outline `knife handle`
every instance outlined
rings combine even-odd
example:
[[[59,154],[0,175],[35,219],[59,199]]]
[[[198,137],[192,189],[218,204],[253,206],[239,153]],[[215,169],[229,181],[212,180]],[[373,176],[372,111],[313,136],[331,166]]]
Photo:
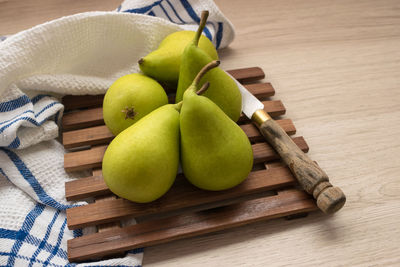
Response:
[[[293,141],[279,125],[263,110],[259,110],[254,113],[252,119],[259,128],[261,133],[269,143],[278,153],[297,179],[300,184],[306,192],[313,195],[317,202],[317,206],[325,213],[329,214],[337,211],[342,208],[346,201],[346,197],[340,188],[334,187],[329,183],[329,179],[325,172],[304,153]]]

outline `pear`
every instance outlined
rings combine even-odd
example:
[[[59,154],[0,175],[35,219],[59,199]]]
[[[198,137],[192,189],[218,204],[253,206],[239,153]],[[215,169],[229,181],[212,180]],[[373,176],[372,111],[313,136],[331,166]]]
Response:
[[[179,75],[181,56],[187,44],[191,42],[196,34],[194,31],[178,31],[169,35],[162,40],[157,49],[139,60],[139,66],[143,73],[154,78],[158,81],[176,85]],[[206,36],[203,35],[198,37],[199,41],[199,46],[210,58],[217,60],[218,56],[216,49],[212,43]]]
[[[168,103],[168,97],[162,86],[156,80],[141,74],[135,73],[133,74],[126,75],[116,80],[106,92],[103,102],[103,115],[105,123],[112,133],[116,135],[138,121],[147,114],[159,107]]]
[[[241,183],[248,175],[252,168],[253,162],[253,154],[251,145],[246,135],[239,126],[226,115],[216,104],[206,97],[197,94],[198,85],[198,80],[207,70],[218,65],[218,63],[214,61],[204,67],[192,84],[185,92],[183,98],[183,103],[180,113],[181,151],[181,163],[184,175],[192,184],[202,189],[215,191],[229,189]],[[207,83],[202,87],[201,91],[209,84]]]
[[[201,87],[205,81],[210,82],[210,86],[206,92],[202,95],[210,99],[216,104],[235,122],[239,119],[241,113],[242,103],[242,99],[241,94],[235,81],[224,71],[220,68],[214,68],[205,75],[200,82]],[[199,71],[207,64],[214,60],[208,54],[204,52],[202,48],[198,45],[199,37],[203,29],[207,19],[208,13],[203,12],[200,24],[195,38],[188,44],[183,53],[181,61],[181,65],[175,103],[181,102],[185,90],[189,87]]]
[[[104,179],[107,185],[112,192],[120,197],[139,203],[146,203],[156,200],[167,192],[173,183],[178,172],[179,160],[179,149],[180,145],[179,140],[179,112],[180,104],[176,105],[168,104],[155,110],[116,136],[107,148],[103,158],[102,169]]]

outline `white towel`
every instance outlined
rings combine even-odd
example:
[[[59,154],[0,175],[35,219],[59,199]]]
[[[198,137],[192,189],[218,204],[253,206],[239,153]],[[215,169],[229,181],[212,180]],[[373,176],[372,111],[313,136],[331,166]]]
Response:
[[[175,31],[186,29],[196,30],[201,10],[210,10],[210,15],[204,34],[211,39],[216,47],[226,47],[234,38],[234,28],[211,0],[163,0],[159,1],[127,0],[115,12],[91,12],[65,17],[39,25],[6,38],[0,44],[0,265],[13,266],[40,266],[44,265],[63,266],[68,264],[66,252],[66,241],[83,233],[79,230],[71,232],[66,226],[65,209],[73,205],[85,203],[70,203],[65,200],[64,191],[65,182],[89,174],[85,173],[66,174],[63,168],[64,147],[55,139],[59,132],[58,125],[63,112],[63,107],[60,103],[60,96],[67,94],[97,94],[104,93],[114,80],[123,75],[138,71],[137,60],[154,49],[165,36]],[[122,258],[90,263],[84,265],[122,266],[140,266],[143,255],[142,249],[135,249]]]

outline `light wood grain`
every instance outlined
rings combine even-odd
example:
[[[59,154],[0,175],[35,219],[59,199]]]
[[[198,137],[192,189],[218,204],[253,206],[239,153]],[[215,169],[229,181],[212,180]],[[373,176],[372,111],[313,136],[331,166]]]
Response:
[[[5,35],[12,34],[17,32],[45,22],[65,16],[83,12],[94,11],[110,11],[116,9],[122,1],[120,0],[85,0],[81,1],[61,0],[32,0],[28,1],[22,0],[0,0],[0,36]]]
[[[229,48],[220,51],[222,68],[233,68],[258,65],[266,72],[266,79],[276,88],[276,99],[281,99],[287,109],[287,116],[293,120],[299,134],[304,135],[311,149],[309,155],[325,170],[333,184],[340,186],[348,197],[346,206],[334,216],[312,213],[308,217],[296,220],[263,222],[216,234],[171,243],[145,249],[144,266],[170,267],[182,265],[187,266],[396,266],[400,261],[399,245],[400,235],[400,158],[393,155],[400,155],[400,2],[394,1],[259,1],[255,0],[241,1],[215,0],[236,27],[236,38]]]
[[[335,1],[299,0],[265,1],[250,0],[244,1],[215,0],[218,5],[236,27],[236,38],[229,48],[219,51],[223,68],[234,68],[257,65],[263,68],[267,77],[277,91],[276,99],[281,99],[288,110],[287,116],[293,120],[300,134],[305,136],[311,148],[309,155],[326,171],[333,183],[341,187],[348,197],[346,206],[334,216],[312,213],[306,218],[288,221],[279,220],[259,223],[217,233],[156,246],[145,249],[144,266],[168,267],[173,266],[382,266],[395,266],[399,264],[400,216],[400,138],[400,2],[396,0]],[[98,0],[73,1],[59,0],[43,0],[29,1],[16,0],[12,1],[0,1],[0,34],[13,33],[53,18],[88,10],[105,10],[116,7],[120,1]]]

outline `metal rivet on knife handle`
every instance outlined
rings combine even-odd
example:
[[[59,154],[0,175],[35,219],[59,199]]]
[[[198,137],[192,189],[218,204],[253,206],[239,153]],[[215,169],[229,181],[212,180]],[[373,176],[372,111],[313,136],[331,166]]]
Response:
[[[346,201],[346,197],[340,188],[334,187],[329,183],[329,179],[325,172],[304,153],[297,146],[278,124],[263,110],[258,110],[252,115],[252,120],[259,128],[261,133],[269,143],[278,153],[297,179],[305,191],[312,195],[317,201],[317,206],[325,213],[333,213],[342,208]]]

